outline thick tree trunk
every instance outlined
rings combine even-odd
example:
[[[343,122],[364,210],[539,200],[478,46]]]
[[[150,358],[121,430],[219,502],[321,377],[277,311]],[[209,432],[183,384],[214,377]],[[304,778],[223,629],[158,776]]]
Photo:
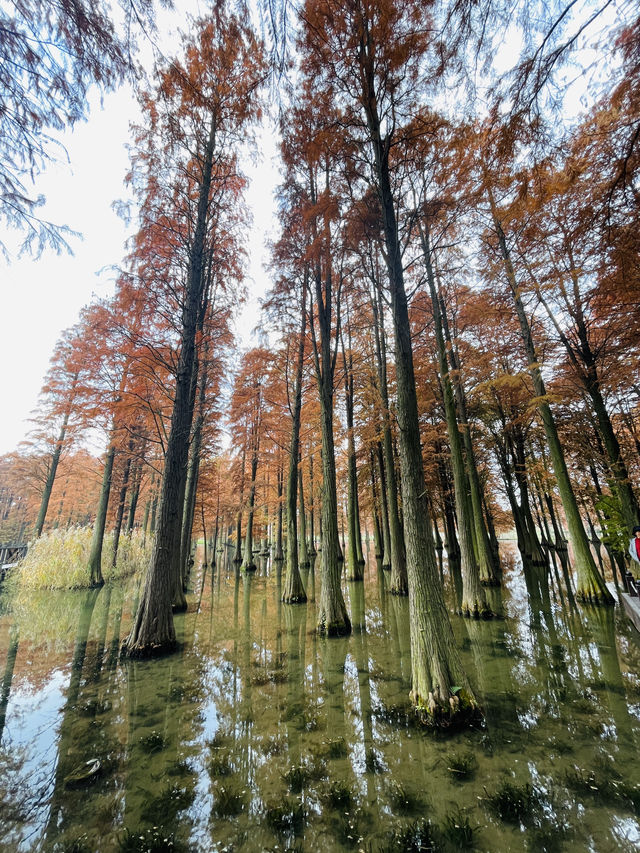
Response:
[[[320,337],[319,348],[313,324],[311,324],[317,383],[320,400],[321,420],[323,484],[322,495],[322,549],[320,598],[317,610],[317,629],[319,633],[334,636],[350,634],[351,626],[340,584],[341,575],[336,476],[333,428],[333,407],[334,359],[331,345],[332,277],[328,264],[323,283],[320,265],[317,264],[314,276],[316,307]]]
[[[364,100],[375,161],[376,183],[382,212],[394,331],[397,392],[397,412],[400,440],[401,480],[409,594],[412,670],[411,697],[417,708],[428,720],[437,725],[464,723],[477,714],[477,704],[463,669],[445,604],[436,561],[433,537],[427,510],[410,326],[401,255],[389,170],[388,149],[382,141],[373,80],[373,65],[367,34],[363,34],[361,48],[368,58],[365,67]]]
[[[184,492],[180,485],[185,482],[189,439],[193,414],[191,389],[196,356],[195,340],[204,284],[204,258],[207,217],[216,131],[216,118],[212,115],[199,190],[196,224],[190,255],[187,285],[182,314],[181,346],[177,369],[176,385],[170,432],[167,445],[160,501],[158,529],[156,533],[151,561],[145,577],[141,598],[131,631],[126,642],[126,653],[130,656],[145,656],[159,654],[176,648],[176,638],[172,615],[173,569],[179,560],[179,532],[184,502]]]
[[[96,516],[88,565],[91,587],[98,587],[104,585],[104,580],[101,568],[102,552],[110,491],[115,452],[115,447],[112,441],[107,452],[105,463],[101,493]]]

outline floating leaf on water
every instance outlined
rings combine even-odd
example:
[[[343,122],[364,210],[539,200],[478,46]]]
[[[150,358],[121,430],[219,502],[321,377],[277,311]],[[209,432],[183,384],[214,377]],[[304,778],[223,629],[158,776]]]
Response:
[[[91,759],[76,767],[65,779],[65,786],[68,788],[80,788],[93,783],[99,775],[102,766],[99,759]]]

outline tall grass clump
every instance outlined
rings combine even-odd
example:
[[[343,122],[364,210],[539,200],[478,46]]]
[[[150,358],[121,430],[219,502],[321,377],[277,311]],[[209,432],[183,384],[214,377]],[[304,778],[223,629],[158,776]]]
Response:
[[[30,543],[28,553],[19,565],[19,586],[34,589],[76,589],[90,586],[88,566],[93,531],[91,527],[76,527],[52,530]],[[112,568],[113,534],[106,534],[103,548],[102,571],[105,581],[127,576],[143,570],[150,554],[150,542],[144,544],[142,531],[135,531],[130,535],[120,536],[117,565]]]

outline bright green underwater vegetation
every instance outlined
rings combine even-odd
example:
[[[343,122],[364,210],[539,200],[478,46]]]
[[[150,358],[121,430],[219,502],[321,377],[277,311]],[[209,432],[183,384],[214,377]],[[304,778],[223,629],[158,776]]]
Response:
[[[315,605],[282,605],[280,571],[264,562],[256,575],[237,574],[232,566],[207,575],[199,613],[201,569],[194,574],[190,611],[175,618],[182,646],[176,654],[157,661],[123,661],[118,654],[136,605],[137,579],[109,583],[101,590],[33,592],[29,606],[9,588],[0,591],[0,850],[5,851],[348,851],[599,851],[636,851],[640,842],[640,643],[617,609],[575,608],[539,573],[524,580],[520,566],[508,572],[504,592],[491,590],[491,606],[505,617],[488,623],[453,618],[456,637],[487,720],[483,727],[445,737],[422,730],[408,703],[410,670],[407,601],[384,593],[385,576],[370,562],[364,583],[344,583],[354,630],[350,637],[325,640],[314,634]],[[312,573],[304,576],[309,594],[318,586]]]

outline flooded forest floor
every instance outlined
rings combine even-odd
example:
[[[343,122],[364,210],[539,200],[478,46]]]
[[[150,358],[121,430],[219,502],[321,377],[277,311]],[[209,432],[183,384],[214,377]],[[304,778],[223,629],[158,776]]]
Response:
[[[445,737],[421,729],[409,705],[410,665],[408,602],[385,592],[386,575],[370,560],[363,583],[343,584],[354,631],[349,638],[325,640],[314,633],[319,580],[312,569],[303,575],[310,601],[305,605],[281,604],[281,570],[265,560],[256,574],[240,574],[229,564],[203,578],[202,566],[193,572],[189,611],[175,618],[181,650],[159,661],[121,661],[119,651],[135,609],[138,584],[108,585],[99,591],[0,592],[0,851],[296,851],[512,851],[638,851],[640,842],[640,638],[618,608],[575,607],[542,571],[531,577],[512,557],[502,590],[491,590],[491,605],[503,618],[481,623],[451,617],[464,663],[486,715],[483,727]],[[452,612],[455,592],[446,578]]]

